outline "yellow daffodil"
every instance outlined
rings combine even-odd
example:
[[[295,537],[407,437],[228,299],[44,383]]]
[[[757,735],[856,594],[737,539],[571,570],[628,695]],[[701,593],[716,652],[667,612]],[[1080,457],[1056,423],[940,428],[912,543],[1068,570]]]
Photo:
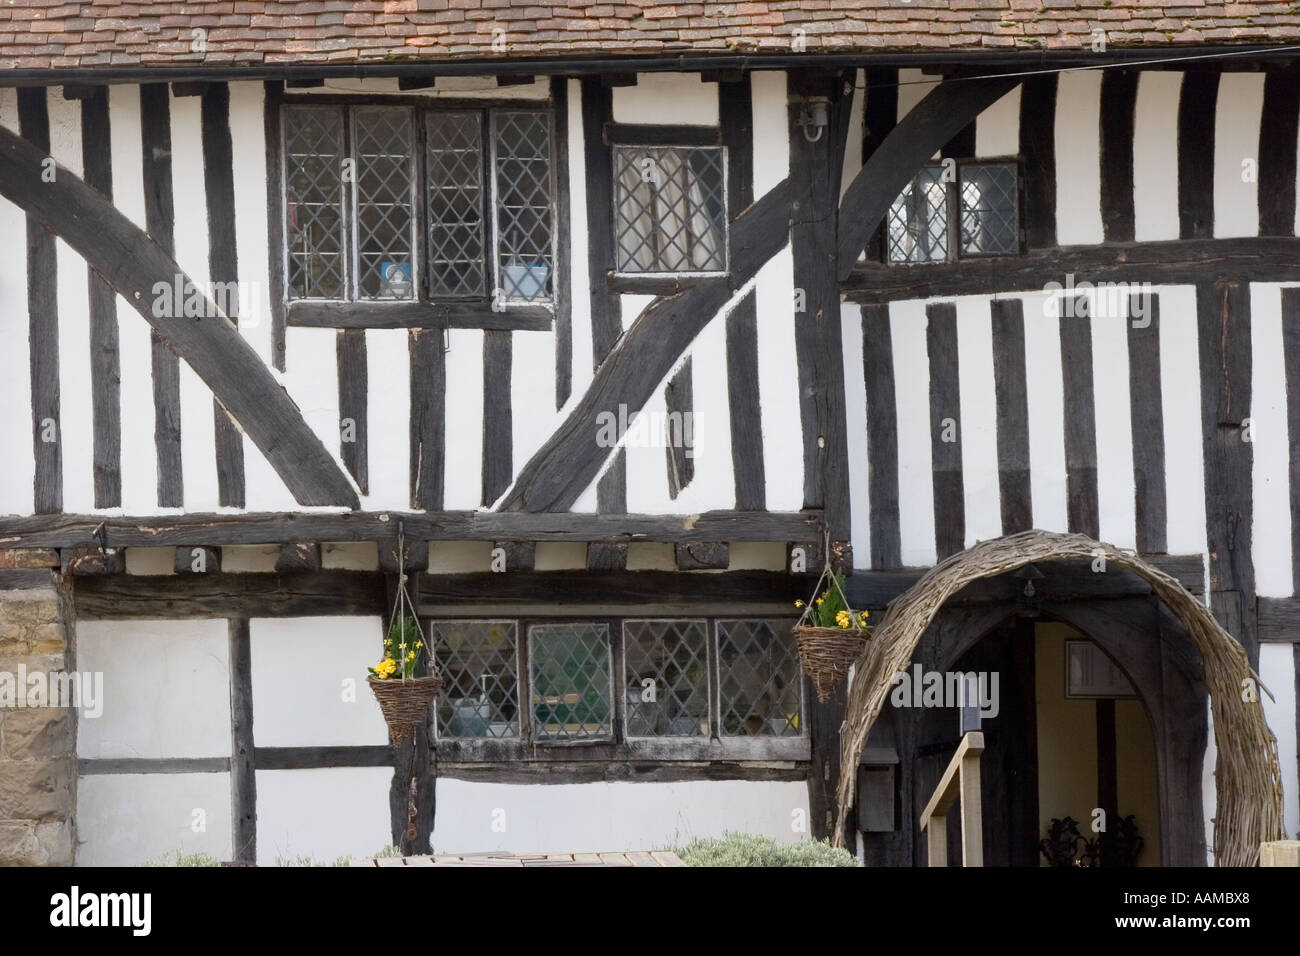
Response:
[[[805,606],[804,602],[800,600],[796,600],[795,605],[796,608],[799,609],[803,608]]]
[[[824,598],[818,598],[816,602],[817,605],[820,606],[824,603]]]

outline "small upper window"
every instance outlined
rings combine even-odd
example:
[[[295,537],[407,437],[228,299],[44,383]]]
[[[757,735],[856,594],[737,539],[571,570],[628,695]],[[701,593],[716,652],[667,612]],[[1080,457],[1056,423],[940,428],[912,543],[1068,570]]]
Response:
[[[965,163],[955,164],[926,166],[893,202],[888,215],[886,236],[888,260],[895,263],[951,261],[961,257],[1016,254],[1020,248],[1020,235],[1017,167],[1011,163]]]
[[[437,300],[545,303],[552,299],[554,226],[550,115],[540,110],[504,109],[445,110],[387,106],[286,106],[283,113],[287,298],[354,301]]]
[[[715,273],[726,272],[726,211],[724,173],[724,152],[722,147],[686,147],[614,146],[614,209],[617,272],[639,274]]]

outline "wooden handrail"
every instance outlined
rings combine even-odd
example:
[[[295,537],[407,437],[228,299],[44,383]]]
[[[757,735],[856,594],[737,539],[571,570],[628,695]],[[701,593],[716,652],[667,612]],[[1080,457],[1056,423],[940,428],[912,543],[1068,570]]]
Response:
[[[979,867],[983,866],[982,847],[982,808],[980,778],[980,756],[985,746],[983,732],[971,731],[965,734],[921,816],[920,830],[928,835],[928,866],[947,866],[947,836],[946,817],[953,804],[961,799],[962,865],[966,867]]]

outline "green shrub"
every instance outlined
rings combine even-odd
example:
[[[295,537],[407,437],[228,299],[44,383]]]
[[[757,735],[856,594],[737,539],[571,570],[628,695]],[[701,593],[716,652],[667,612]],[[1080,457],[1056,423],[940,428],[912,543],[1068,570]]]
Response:
[[[203,853],[183,854],[181,850],[176,850],[172,856],[165,855],[158,859],[147,861],[144,865],[148,867],[220,867],[220,861],[214,856]]]
[[[698,838],[676,852],[688,866],[707,867],[853,867],[859,864],[848,851],[830,846],[829,841],[819,842],[808,840],[790,844],[780,843],[769,837],[743,833],[728,832],[721,838]]]

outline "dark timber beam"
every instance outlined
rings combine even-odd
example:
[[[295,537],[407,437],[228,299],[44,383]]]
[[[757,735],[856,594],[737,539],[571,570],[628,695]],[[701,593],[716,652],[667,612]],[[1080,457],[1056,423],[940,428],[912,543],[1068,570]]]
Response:
[[[1002,76],[941,82],[891,130],[855,177],[841,199],[838,231],[839,279],[847,279],[872,233],[894,200],[926,161],[977,116],[1020,83],[1019,78]]]
[[[733,220],[730,236],[729,273],[653,302],[618,340],[600,366],[587,391],[558,429],[523,468],[498,506],[500,511],[567,511],[599,473],[610,450],[597,445],[598,419],[604,413],[616,414],[620,404],[640,409],[676,364],[683,352],[735,293],[787,244],[796,191],[790,179],[785,179]],[[1016,85],[1019,79],[1001,77],[941,83],[891,131],[859,172],[839,205],[839,279],[846,279],[870,233],[918,167],[981,112]]]
[[[100,515],[55,515],[0,517],[0,549],[70,547],[98,540],[101,527],[105,543],[117,547],[158,547],[196,545],[215,547],[257,544],[282,544],[296,539],[324,542],[373,541],[395,544],[400,524],[410,549],[418,541],[543,541],[754,542],[818,541],[821,536],[822,512],[812,510],[795,512],[714,511],[688,515],[601,514],[575,513],[508,514],[474,511],[453,511],[417,513],[379,512],[325,514],[313,513],[200,513],[164,516],[108,517]]]
[[[172,257],[100,194],[64,167],[58,167],[53,181],[46,182],[44,151],[7,129],[0,129],[0,193],[67,243],[123,298],[140,313],[166,346],[192,367],[261,451],[300,504],[359,507],[358,496],[349,480],[305,421],[299,409],[230,321],[204,296],[204,319],[155,315],[155,283],[164,283],[169,291],[180,275],[185,297],[199,294]]]
[[[848,301],[864,304],[879,304],[897,300],[1042,290],[1051,281],[1065,285],[1067,273],[1074,275],[1074,283],[1116,282],[1187,283],[1204,280],[1235,279],[1250,282],[1293,281],[1300,268],[1300,237],[1251,237],[1230,239],[1193,239],[1152,242],[1114,242],[1085,247],[1031,251],[1019,256],[927,264],[921,276],[917,270],[877,263],[857,263],[842,288]]]
[[[199,617],[226,618],[347,615],[364,616],[384,613],[384,597],[377,572],[328,571],[281,576],[273,573],[224,573],[152,576],[118,574],[110,577],[78,578],[74,598],[79,617],[86,619],[175,619]]]

